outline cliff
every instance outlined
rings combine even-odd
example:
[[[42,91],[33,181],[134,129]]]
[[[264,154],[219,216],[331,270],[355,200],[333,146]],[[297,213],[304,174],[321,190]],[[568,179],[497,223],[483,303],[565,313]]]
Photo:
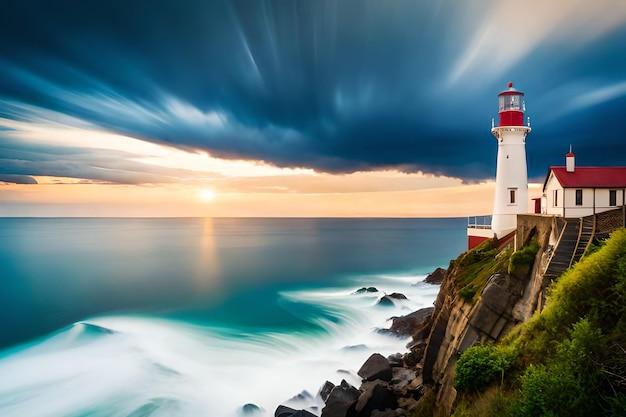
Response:
[[[603,238],[624,225],[623,211],[619,209],[586,218],[572,219],[533,215],[518,216],[518,228],[515,242],[503,247],[497,241],[489,241],[471,251],[464,253],[451,263],[443,279],[432,316],[431,332],[427,339],[422,365],[424,382],[431,387],[436,394],[433,407],[434,416],[450,416],[457,394],[454,384],[456,361],[464,351],[475,344],[501,341],[516,325],[528,321],[535,312],[544,308],[547,288],[558,276],[579,260],[596,235]],[[568,232],[576,237],[573,243],[567,241]],[[591,225],[591,233],[585,234],[585,225]],[[563,257],[568,261],[559,264]]]
[[[563,343],[563,351],[573,351],[572,357],[580,359],[581,354],[573,349],[580,341],[572,342],[562,338],[571,331],[575,317],[544,338],[543,342],[552,347],[539,346],[534,339],[535,330],[526,330],[527,326],[546,314],[535,315],[546,308],[546,290],[559,276],[584,256],[596,236],[603,238],[624,225],[624,212],[620,209],[613,212],[579,219],[567,219],[539,215],[518,216],[518,228],[515,240],[500,241],[492,239],[461,255],[451,262],[447,270],[439,269],[425,280],[441,284],[434,307],[420,310],[403,317],[395,317],[389,333],[413,336],[407,353],[392,355],[388,359],[374,353],[358,372],[364,381],[359,389],[344,382],[338,386],[327,383],[320,393],[326,405],[322,410],[321,417],[448,417],[459,403],[454,382],[457,362],[463,353],[477,344],[485,345],[479,355],[490,355],[498,349],[496,344],[511,334],[527,333],[513,344],[515,366],[505,357],[501,363],[516,368],[517,388],[528,364],[536,364],[547,369],[551,365],[540,361],[552,354],[554,344]],[[624,296],[612,301],[618,305],[626,305],[626,238],[624,231],[620,241],[611,245],[624,251],[609,257],[606,269],[613,278],[603,281],[613,282],[612,292],[624,291]],[[607,369],[614,379],[608,383],[615,393],[624,387],[624,396],[619,398],[614,409],[626,411],[626,349],[604,356],[616,358]],[[583,388],[572,383],[558,392],[579,393]],[[472,395],[462,397],[461,407],[481,396],[476,390]],[[525,401],[518,387],[510,397],[522,405]],[[528,408],[510,415],[539,415],[536,409]],[[496,364],[498,376],[502,372],[500,391],[505,382],[504,365]],[[561,383],[546,379],[546,392]],[[606,303],[602,300],[595,303],[606,308],[598,316],[608,316]],[[606,332],[612,324],[605,328],[597,324],[593,331]],[[279,417],[297,416],[296,411],[292,410]],[[482,388],[494,383],[492,373]],[[582,323],[577,330],[583,335],[586,323]],[[619,333],[612,341],[625,339],[624,334]],[[484,362],[475,367],[484,374]],[[536,371],[533,377],[540,381],[543,375]],[[569,362],[563,369],[577,369]],[[478,385],[470,376],[468,385]],[[622,317],[626,329],[626,309]],[[529,398],[537,398],[537,393],[531,393]],[[593,336],[584,340],[596,340],[594,332]],[[534,350],[535,357],[526,353]],[[581,312],[581,321],[587,313]],[[586,375],[587,370],[576,373]],[[544,402],[551,403],[553,399],[549,398]],[[573,311],[571,305],[565,310]]]
[[[451,263],[436,301],[431,332],[428,338],[423,361],[423,378],[426,384],[430,384],[436,391],[435,416],[449,416],[456,397],[454,385],[454,369],[459,355],[474,344],[500,340],[504,336],[516,325],[522,322],[533,313],[539,303],[539,297],[545,286],[538,262],[524,265],[509,273],[510,249],[497,249],[497,241],[488,243],[496,249],[488,252],[485,257],[473,263],[468,263],[467,258],[472,256],[472,252],[466,253]],[[463,290],[468,287],[464,277],[477,263],[480,270],[470,283],[478,286],[473,297],[463,296]],[[488,274],[482,292],[480,286],[480,273]],[[544,251],[537,251],[536,257],[540,260]]]

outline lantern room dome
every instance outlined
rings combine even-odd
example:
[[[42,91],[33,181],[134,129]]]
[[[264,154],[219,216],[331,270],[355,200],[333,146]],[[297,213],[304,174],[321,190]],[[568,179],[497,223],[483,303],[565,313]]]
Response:
[[[498,112],[500,115],[500,122],[499,126],[519,126],[523,125],[523,121],[525,109],[524,97],[524,93],[516,90],[513,86],[513,82],[509,82],[508,85],[509,89],[501,92],[498,96]]]

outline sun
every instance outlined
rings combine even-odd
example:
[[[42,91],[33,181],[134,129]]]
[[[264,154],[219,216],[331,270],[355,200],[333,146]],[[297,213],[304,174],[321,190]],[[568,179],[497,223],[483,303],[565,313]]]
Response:
[[[211,189],[203,189],[199,194],[200,199],[207,202],[213,201],[215,198],[215,191]]]

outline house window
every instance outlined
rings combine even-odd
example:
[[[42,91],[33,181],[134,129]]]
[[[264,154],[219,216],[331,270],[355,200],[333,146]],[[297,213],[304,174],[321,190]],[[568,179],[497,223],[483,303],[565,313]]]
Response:
[[[558,205],[558,190],[554,190],[553,197],[553,207],[557,207]]]
[[[510,188],[508,189],[509,193],[509,204],[511,205],[515,205],[516,203],[516,190],[518,190],[514,188]]]
[[[617,204],[617,191],[615,190],[609,190],[609,205],[612,206],[616,206]]]
[[[583,190],[581,189],[577,189],[575,192],[575,204],[578,206],[582,206],[583,204]]]

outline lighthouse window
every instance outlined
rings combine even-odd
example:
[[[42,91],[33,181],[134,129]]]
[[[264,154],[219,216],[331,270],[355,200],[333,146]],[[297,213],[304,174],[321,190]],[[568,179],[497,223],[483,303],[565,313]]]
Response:
[[[500,95],[499,98],[499,111],[510,110],[523,110],[523,101],[521,95]]]
[[[617,204],[617,191],[615,190],[609,190],[609,205],[612,206],[616,206]]]
[[[582,206],[583,202],[583,190],[579,189],[577,189],[575,195],[575,200],[576,200],[575,204],[578,206]]]
[[[558,206],[558,190],[554,190],[553,199],[553,206],[556,207]]]
[[[510,188],[509,191],[509,204],[513,205],[516,204],[516,189],[512,188]]]

